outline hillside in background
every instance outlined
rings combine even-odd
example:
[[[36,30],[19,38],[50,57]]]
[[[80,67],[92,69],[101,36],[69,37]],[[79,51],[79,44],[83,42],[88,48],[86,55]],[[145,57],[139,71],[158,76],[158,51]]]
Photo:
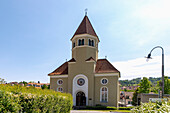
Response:
[[[138,85],[141,81],[142,78],[134,78],[136,79],[128,80],[119,80],[120,86],[134,86]],[[153,86],[154,84],[154,86],[158,83],[156,82],[161,80],[161,77],[156,78],[154,77],[149,77],[149,82],[150,80]],[[170,79],[170,77],[167,78]]]

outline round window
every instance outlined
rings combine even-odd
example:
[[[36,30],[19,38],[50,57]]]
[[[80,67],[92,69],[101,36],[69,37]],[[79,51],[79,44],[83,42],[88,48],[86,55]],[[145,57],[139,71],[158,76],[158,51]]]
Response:
[[[85,84],[85,80],[83,78],[79,78],[77,81],[77,83],[80,87],[81,86]]]
[[[104,86],[105,85],[108,83],[108,79],[105,78],[101,80],[101,82]]]
[[[58,86],[59,85],[62,85],[63,83],[63,79],[62,81],[61,79],[57,81]]]
[[[63,92],[63,88],[61,87],[59,87],[58,86],[57,91],[62,92]]]

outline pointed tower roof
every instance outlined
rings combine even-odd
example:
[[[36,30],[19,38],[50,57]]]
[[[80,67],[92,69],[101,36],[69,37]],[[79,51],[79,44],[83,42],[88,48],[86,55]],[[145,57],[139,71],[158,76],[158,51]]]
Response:
[[[88,18],[86,14],[78,28],[73,36],[71,40],[72,40],[75,35],[84,34],[89,34],[97,37],[98,39],[98,37],[94,29],[93,28],[92,24],[91,24],[89,19]]]

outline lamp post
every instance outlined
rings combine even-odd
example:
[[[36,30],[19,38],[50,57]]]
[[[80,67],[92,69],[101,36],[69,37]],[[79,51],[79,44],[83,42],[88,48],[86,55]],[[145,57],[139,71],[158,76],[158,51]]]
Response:
[[[164,50],[161,46],[157,46],[153,48],[150,52],[146,58],[149,59],[151,59],[151,53],[154,49],[158,48],[162,49],[162,85],[161,83],[162,87],[162,97],[163,99],[164,91]]]

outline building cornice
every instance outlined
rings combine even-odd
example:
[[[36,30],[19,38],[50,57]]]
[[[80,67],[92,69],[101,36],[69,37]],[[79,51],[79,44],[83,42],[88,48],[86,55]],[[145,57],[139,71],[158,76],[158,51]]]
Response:
[[[68,78],[68,75],[52,75],[54,76],[50,76],[50,78]]]
[[[81,38],[79,37],[84,38],[88,38],[97,39],[99,43],[100,41],[98,38],[98,37],[88,34],[78,34],[80,35],[76,35],[70,40],[72,41],[77,38]]]
[[[103,73],[99,73],[101,74],[95,74],[95,77],[100,77],[113,76],[118,76],[119,78],[119,73],[107,73],[109,74]]]

